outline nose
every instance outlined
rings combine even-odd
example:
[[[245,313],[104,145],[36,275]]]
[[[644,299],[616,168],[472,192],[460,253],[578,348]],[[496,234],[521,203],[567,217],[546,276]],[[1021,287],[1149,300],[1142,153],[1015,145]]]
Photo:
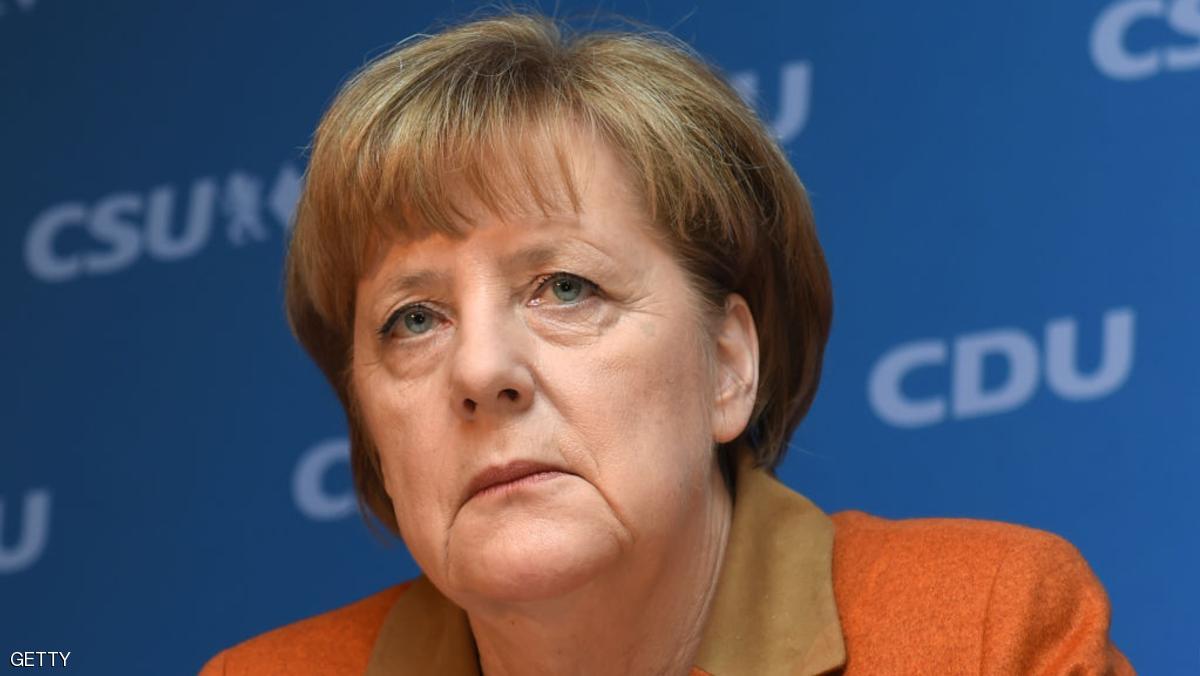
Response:
[[[476,306],[472,312],[461,314],[451,368],[451,404],[462,419],[469,421],[485,417],[501,419],[518,414],[531,406],[533,398],[533,378],[528,360],[528,337],[524,335],[523,322],[512,311]]]

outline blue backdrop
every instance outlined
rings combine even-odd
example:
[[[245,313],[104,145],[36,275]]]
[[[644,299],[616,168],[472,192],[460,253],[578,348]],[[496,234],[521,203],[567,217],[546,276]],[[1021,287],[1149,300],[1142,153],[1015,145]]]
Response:
[[[822,388],[780,476],[830,512],[854,507],[885,516],[970,516],[1022,523],[1057,532],[1077,544],[1109,591],[1114,609],[1112,636],[1140,670],[1152,674],[1200,672],[1200,544],[1195,493],[1200,463],[1200,275],[1200,0],[1114,0],[910,3],[638,0],[603,7],[671,30],[722,67],[769,120],[809,188],[835,283],[836,315]],[[0,650],[72,651],[70,666],[83,673],[189,673],[219,649],[269,628],[354,600],[416,573],[403,547],[374,538],[353,511],[341,411],[319,374],[289,337],[281,312],[280,263],[310,132],[338,86],[364,60],[437,20],[454,20],[473,7],[429,2],[91,2],[0,0],[0,252],[4,451],[0,459]],[[562,1],[562,15],[592,6]]]

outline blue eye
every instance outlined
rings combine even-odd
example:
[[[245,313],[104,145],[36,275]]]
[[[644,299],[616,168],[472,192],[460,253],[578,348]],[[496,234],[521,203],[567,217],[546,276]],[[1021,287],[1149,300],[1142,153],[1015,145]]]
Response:
[[[406,328],[410,331],[415,334],[423,333],[432,327],[433,319],[424,309],[418,308],[404,314],[403,320]]]
[[[555,273],[544,278],[538,290],[539,297],[547,285],[555,298],[562,304],[569,305],[578,304],[596,290],[595,284],[583,278],[567,273]],[[535,304],[540,304],[535,300]]]
[[[555,281],[551,287],[556,297],[565,302],[574,302],[582,292],[582,284],[577,280],[567,278],[563,278]]]
[[[426,307],[418,305],[400,309],[391,315],[380,330],[380,334],[386,336],[390,334],[398,323],[402,323],[407,332],[414,335],[425,333],[434,327],[438,320],[437,315]]]

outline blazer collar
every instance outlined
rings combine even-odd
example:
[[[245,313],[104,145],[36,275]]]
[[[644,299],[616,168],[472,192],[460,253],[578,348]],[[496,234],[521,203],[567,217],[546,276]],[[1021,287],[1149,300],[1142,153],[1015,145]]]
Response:
[[[696,668],[715,676],[788,674],[797,676],[821,674],[844,666],[846,655],[834,596],[832,575],[833,523],[819,508],[754,465],[748,453],[739,456],[733,521],[715,596],[696,661]],[[434,673],[452,676],[479,676],[478,660],[466,613],[446,598],[422,575],[397,599],[380,628],[366,673],[370,676],[404,673]]]
[[[794,676],[820,674],[844,666],[846,657],[833,589],[832,564],[834,530],[832,520],[806,498],[796,493],[763,470],[755,467],[748,452],[739,456],[733,520],[714,602],[706,625],[695,666],[715,676],[789,674]]]

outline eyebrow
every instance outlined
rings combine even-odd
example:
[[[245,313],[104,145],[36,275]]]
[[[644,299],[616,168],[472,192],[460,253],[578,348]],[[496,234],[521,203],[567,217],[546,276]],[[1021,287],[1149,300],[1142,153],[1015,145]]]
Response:
[[[560,242],[551,243],[540,243],[529,246],[507,255],[501,261],[502,269],[507,270],[518,268],[541,267],[549,264],[574,249],[590,249],[603,255],[603,252],[590,243],[576,241]],[[386,284],[384,296],[393,297],[419,289],[450,286],[451,280],[450,275],[442,271],[430,269],[423,269],[399,274]]]
[[[394,297],[409,291],[437,286],[449,286],[450,277],[446,273],[429,269],[426,269],[399,275],[389,281],[385,287],[385,296]]]
[[[516,268],[538,267],[548,264],[558,257],[563,247],[550,244],[539,244],[524,248],[507,256],[502,259],[502,265],[504,269],[509,270]]]

